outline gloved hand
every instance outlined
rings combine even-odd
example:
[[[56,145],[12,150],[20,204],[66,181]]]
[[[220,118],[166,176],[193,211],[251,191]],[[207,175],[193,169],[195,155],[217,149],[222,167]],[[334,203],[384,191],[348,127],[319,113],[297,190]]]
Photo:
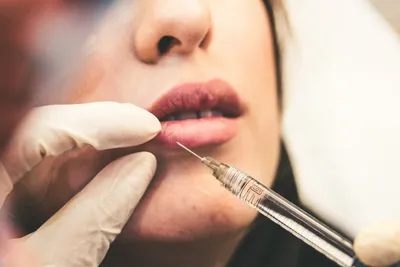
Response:
[[[387,221],[373,224],[362,229],[356,237],[354,244],[355,253],[362,262],[370,266],[379,267],[390,266],[396,263],[400,262],[400,221]]]
[[[17,240],[8,240],[5,249],[3,243],[3,252],[11,251],[3,257],[5,266],[27,266],[22,264],[18,265],[15,260],[23,260],[23,254],[16,259],[12,253],[14,247],[29,251],[35,258],[37,264],[33,266],[33,261],[29,261],[29,266],[85,267],[98,266],[104,258],[111,243],[120,232],[144,193],[155,171],[156,161],[152,154],[144,152],[123,156],[108,165],[80,192],[34,233]],[[98,150],[136,146],[146,142],[155,137],[161,129],[160,122],[150,113],[132,105],[107,102],[85,104],[38,107],[30,113],[11,142],[0,164],[0,205],[16,183],[35,166],[47,156],[57,156],[68,150],[88,145],[92,146]]]

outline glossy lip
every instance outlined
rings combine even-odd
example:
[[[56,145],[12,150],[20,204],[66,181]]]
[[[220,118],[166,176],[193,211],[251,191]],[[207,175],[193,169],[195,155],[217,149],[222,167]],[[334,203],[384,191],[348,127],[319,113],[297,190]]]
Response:
[[[204,146],[221,144],[233,138],[237,132],[237,119],[242,115],[244,110],[237,94],[229,84],[221,80],[216,79],[205,83],[191,83],[180,85],[171,89],[168,93],[164,95],[152,104],[148,111],[154,114],[161,122],[162,130],[153,142],[171,148],[178,148],[177,141],[188,147],[194,148]],[[163,121],[163,119],[169,115],[180,112],[191,111],[209,110],[211,109],[220,111],[227,116],[221,117],[202,118],[174,121]]]

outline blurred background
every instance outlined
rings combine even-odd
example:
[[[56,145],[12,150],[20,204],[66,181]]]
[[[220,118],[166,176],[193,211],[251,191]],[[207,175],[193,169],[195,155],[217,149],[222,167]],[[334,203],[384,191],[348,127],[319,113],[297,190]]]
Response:
[[[352,237],[363,227],[372,222],[400,217],[399,199],[397,190],[400,186],[400,170],[398,162],[398,152],[400,148],[400,104],[400,17],[400,0],[282,0],[290,23],[288,31],[280,29],[283,57],[284,109],[283,128],[284,138],[288,148],[301,200],[310,209]],[[286,25],[281,22],[278,26]]]
[[[400,0],[370,0],[372,4],[376,7],[386,20],[390,23],[397,33],[399,36],[400,34]]]

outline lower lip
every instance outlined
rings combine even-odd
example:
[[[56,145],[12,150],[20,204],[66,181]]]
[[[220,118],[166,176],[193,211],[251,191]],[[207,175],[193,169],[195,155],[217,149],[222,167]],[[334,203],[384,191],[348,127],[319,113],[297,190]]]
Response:
[[[159,135],[155,138],[154,142],[160,143],[164,146],[173,147],[177,147],[176,141],[190,148],[221,144],[227,142],[235,136],[237,132],[237,119],[221,117],[214,117],[212,118],[204,118],[187,120],[162,122],[162,130]]]

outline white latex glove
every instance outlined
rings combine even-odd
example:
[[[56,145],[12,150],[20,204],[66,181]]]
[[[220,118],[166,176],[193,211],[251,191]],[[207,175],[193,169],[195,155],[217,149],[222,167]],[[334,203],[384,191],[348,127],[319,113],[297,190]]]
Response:
[[[155,157],[151,153],[141,152],[120,158],[109,164],[79,193],[51,218],[35,232],[21,239],[7,241],[8,248],[22,247],[32,253],[37,263],[29,262],[29,266],[85,267],[98,266],[104,258],[111,243],[120,232],[144,193],[155,171],[156,165]],[[45,157],[59,155],[70,149],[90,145],[99,150],[136,146],[152,139],[161,129],[160,122],[150,113],[133,105],[108,102],[86,104],[49,106],[37,108],[30,113],[10,145],[0,164],[0,205],[16,183]],[[4,256],[5,266],[26,266],[25,263],[17,263],[11,253]],[[18,260],[25,256],[21,255]]]
[[[373,224],[361,230],[356,237],[354,244],[354,250],[361,261],[366,264],[371,266],[378,267],[389,266],[398,262],[400,262],[400,220],[396,221],[390,221]]]

